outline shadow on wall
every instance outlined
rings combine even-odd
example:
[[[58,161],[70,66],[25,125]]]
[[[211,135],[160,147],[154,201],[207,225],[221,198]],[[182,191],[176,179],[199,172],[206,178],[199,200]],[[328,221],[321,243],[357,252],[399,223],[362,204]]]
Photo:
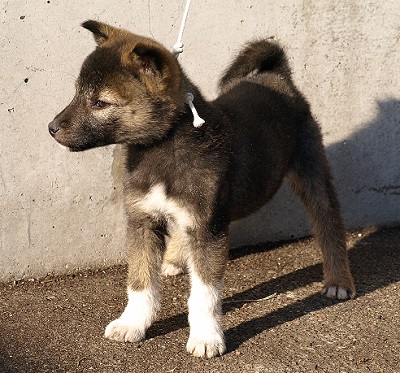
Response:
[[[400,223],[400,100],[394,99],[389,99],[376,102],[378,110],[374,120],[362,126],[360,130],[353,133],[350,138],[331,145],[327,147],[327,154],[334,176],[334,182],[338,192],[346,227],[351,228]],[[311,233],[309,222],[302,205],[293,195],[288,185],[285,182],[275,197],[263,208],[257,213],[243,220],[231,224],[231,244],[235,247],[245,245],[305,236]]]
[[[356,132],[347,140],[329,146],[327,150],[329,159],[334,173],[335,183],[338,189],[343,213],[347,227],[351,228],[375,225],[393,224],[400,223],[400,101],[394,98],[377,102],[378,111],[374,120],[364,125],[361,130]]]

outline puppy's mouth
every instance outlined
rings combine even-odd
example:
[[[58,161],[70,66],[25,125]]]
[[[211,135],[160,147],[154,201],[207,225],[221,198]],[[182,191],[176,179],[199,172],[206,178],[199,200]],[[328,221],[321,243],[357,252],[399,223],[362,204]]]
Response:
[[[71,141],[69,141],[65,137],[65,131],[60,125],[58,121],[54,120],[48,125],[48,129],[50,134],[58,144],[59,146],[72,152],[77,152],[85,150],[89,147],[83,144],[71,144]]]
[[[51,133],[52,137],[56,140],[57,143],[61,148],[66,149],[71,152],[80,152],[99,147],[110,145],[110,143],[105,141],[99,141],[99,139],[91,139],[85,138],[87,139],[81,138],[77,139],[77,138],[73,139],[71,138],[69,139],[64,137],[61,130],[61,132],[55,134]]]
[[[79,152],[92,148],[90,147],[74,147],[68,146],[70,147],[67,147],[70,152]]]

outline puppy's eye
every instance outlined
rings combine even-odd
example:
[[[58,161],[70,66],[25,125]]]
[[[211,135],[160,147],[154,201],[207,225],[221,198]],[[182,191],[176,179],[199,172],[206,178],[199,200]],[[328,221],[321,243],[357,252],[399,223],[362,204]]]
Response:
[[[101,100],[97,100],[93,102],[92,107],[95,109],[101,109],[109,106],[110,104],[107,102]]]

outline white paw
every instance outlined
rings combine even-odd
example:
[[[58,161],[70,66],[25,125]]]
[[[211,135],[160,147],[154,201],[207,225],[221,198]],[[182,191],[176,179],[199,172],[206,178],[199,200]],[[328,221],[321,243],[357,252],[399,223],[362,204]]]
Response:
[[[120,318],[109,323],[105,330],[105,336],[106,338],[122,342],[139,342],[145,338],[145,329],[140,329],[136,326]]]
[[[172,263],[164,261],[162,265],[162,275],[166,277],[171,276],[176,276],[181,274],[184,273],[184,270],[180,267]]]
[[[223,336],[218,333],[212,338],[207,338],[207,339],[195,337],[190,336],[186,347],[188,352],[192,354],[196,357],[205,357],[210,358],[221,355],[226,351],[226,348]]]
[[[343,300],[351,298],[350,297],[349,292],[345,287],[339,286],[328,286],[323,289],[322,292],[326,297],[330,298]]]

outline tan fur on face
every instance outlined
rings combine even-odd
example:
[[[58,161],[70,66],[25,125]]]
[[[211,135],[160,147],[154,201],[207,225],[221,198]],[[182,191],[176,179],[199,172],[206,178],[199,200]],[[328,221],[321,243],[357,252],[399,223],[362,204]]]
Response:
[[[116,94],[116,93],[115,89],[107,89],[107,88],[99,92],[98,99],[100,100],[111,104],[122,105],[124,104],[126,100],[123,99],[120,95]]]

